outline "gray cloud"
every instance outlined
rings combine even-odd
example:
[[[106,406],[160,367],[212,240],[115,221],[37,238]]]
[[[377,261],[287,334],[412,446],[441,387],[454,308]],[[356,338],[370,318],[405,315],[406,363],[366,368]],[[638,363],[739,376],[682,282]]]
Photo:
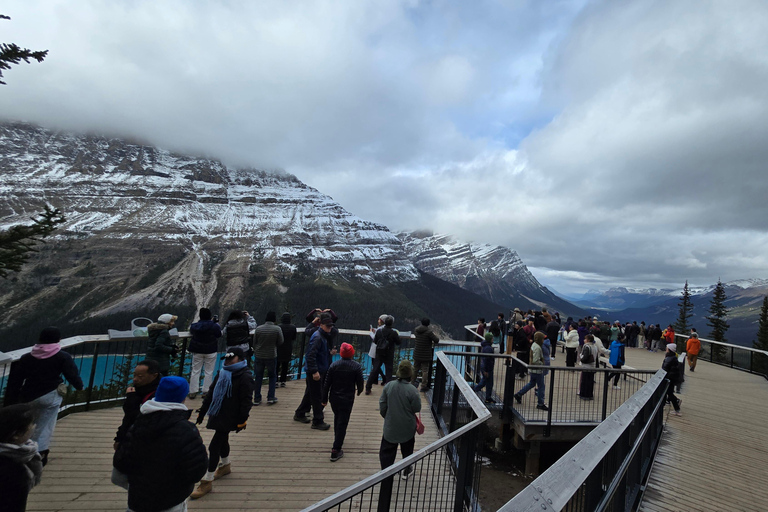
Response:
[[[0,89],[0,111],[4,117],[63,127],[137,137],[159,146],[217,157],[230,164],[285,168],[360,216],[399,229],[427,228],[475,241],[514,247],[544,282],[565,290],[616,285],[673,287],[687,279],[696,284],[746,277],[768,277],[767,172],[768,57],[768,7],[759,2],[720,3],[641,1],[474,3],[400,1],[255,3],[249,2],[61,2],[24,0],[4,4],[4,40],[51,52],[43,64],[21,65],[6,73],[7,86]]]

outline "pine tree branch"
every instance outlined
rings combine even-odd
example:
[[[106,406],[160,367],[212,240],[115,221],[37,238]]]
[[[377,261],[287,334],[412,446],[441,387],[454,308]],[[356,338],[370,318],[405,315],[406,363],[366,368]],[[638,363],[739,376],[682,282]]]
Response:
[[[44,238],[51,234],[59,224],[65,222],[65,218],[59,209],[53,209],[46,204],[44,212],[36,219],[32,217],[33,225],[16,225],[4,231],[0,231],[0,278],[6,278],[10,272],[18,272],[33,252],[37,252],[36,245]]]

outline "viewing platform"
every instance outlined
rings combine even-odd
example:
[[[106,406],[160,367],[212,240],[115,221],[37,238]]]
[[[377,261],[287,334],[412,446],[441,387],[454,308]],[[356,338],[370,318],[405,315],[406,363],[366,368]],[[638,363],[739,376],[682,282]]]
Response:
[[[493,418],[486,426],[514,436],[513,446],[538,452],[549,441],[571,438],[574,448],[499,511],[570,509],[576,501],[580,510],[601,510],[596,500],[610,499],[614,510],[671,511],[767,510],[768,492],[759,483],[768,480],[768,380],[763,376],[729,367],[742,367],[736,349],[731,349],[729,365],[709,363],[704,352],[694,374],[686,370],[682,393],[682,417],[671,415],[671,406],[663,404],[664,376],[659,370],[664,354],[626,348],[626,364],[619,390],[607,385],[608,370],[595,372],[594,401],[581,401],[575,396],[583,368],[564,368],[565,356],[559,349],[550,369],[545,399],[551,411],[538,411],[533,389],[523,398],[522,404],[515,403],[509,390],[518,391],[528,380],[516,380],[511,370],[515,359],[495,354],[494,404],[484,404],[485,393],[470,391],[479,359],[475,343],[447,341],[438,353],[433,391],[421,395],[425,435],[416,436],[416,452],[406,464],[400,462],[380,473],[378,454],[383,422],[377,410],[381,386],[374,386],[372,395],[357,396],[344,447],[345,457],[335,463],[328,460],[334,431],[320,431],[293,420],[293,413],[304,391],[304,380],[293,380],[277,390],[278,404],[253,407],[246,431],[231,436],[233,474],[215,482],[211,494],[189,503],[189,510],[376,510],[381,486],[388,474],[394,477],[390,510],[480,510],[476,490],[481,486],[478,426]],[[94,392],[91,407],[112,407],[69,414],[59,420],[42,482],[30,494],[28,510],[125,510],[128,493],[110,482],[113,438],[123,411],[103,395],[105,386]],[[620,458],[631,454],[642,453],[645,478],[631,485],[638,463]],[[365,331],[341,331],[352,340],[364,354]],[[81,355],[92,378],[102,370],[92,355]],[[400,480],[399,474],[411,462],[416,471],[408,480]],[[102,350],[101,357],[117,361],[124,352]],[[213,435],[202,424],[199,431],[207,445]],[[407,341],[400,347],[399,357],[408,358],[410,347]],[[753,364],[757,352],[748,357],[751,372],[763,367]],[[607,452],[595,458],[609,447],[620,451],[618,460]],[[186,401],[191,410],[201,406],[200,398]],[[332,410],[325,408],[326,422],[333,423]],[[646,444],[631,446],[647,432]],[[627,508],[614,506],[623,499]]]

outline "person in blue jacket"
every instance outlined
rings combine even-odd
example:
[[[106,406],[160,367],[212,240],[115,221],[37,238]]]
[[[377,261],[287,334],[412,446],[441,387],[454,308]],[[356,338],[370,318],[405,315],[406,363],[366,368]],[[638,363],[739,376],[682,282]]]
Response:
[[[306,382],[305,392],[301,403],[295,411],[294,420],[304,423],[310,422],[306,415],[311,409],[313,413],[312,429],[327,430],[331,427],[324,420],[322,401],[322,387],[325,376],[330,364],[330,354],[328,348],[328,344],[333,327],[333,320],[330,315],[321,315],[320,326],[311,336],[305,362]]]
[[[614,369],[621,369],[625,362],[625,337],[623,334],[619,334],[617,339],[612,342],[609,349],[610,351],[609,362]],[[618,371],[608,377],[610,381],[613,377],[614,381],[613,389],[620,389],[618,382],[621,374]]]
[[[195,399],[200,388],[200,378],[201,370],[205,371],[202,392],[204,397],[208,392],[213,380],[218,348],[218,339],[223,335],[220,326],[212,320],[212,314],[209,308],[200,308],[199,313],[199,321],[191,324],[189,331],[192,337],[189,346],[189,351],[192,355],[191,375],[189,384],[190,390],[189,398]]]
[[[492,397],[494,368],[495,358],[487,356],[485,357],[479,357],[480,361],[480,368],[482,375],[480,383],[471,387],[475,391],[481,391],[485,386],[486,394],[485,403],[495,403]],[[484,334],[484,339],[481,343],[481,353],[486,354],[494,354],[493,344],[494,336],[490,331]]]

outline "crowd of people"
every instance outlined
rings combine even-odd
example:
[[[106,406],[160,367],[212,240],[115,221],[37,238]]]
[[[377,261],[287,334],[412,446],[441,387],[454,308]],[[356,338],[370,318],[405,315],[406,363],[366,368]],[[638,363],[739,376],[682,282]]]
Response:
[[[230,434],[245,430],[252,408],[262,403],[262,384],[266,373],[268,406],[277,403],[277,388],[286,386],[298,330],[286,312],[278,325],[275,312],[268,312],[261,326],[245,311],[233,311],[221,325],[207,307],[199,309],[199,319],[190,326],[191,379],[168,375],[180,350],[170,333],[178,317],[164,313],[148,326],[146,358],[137,363],[123,403],[123,417],[114,437],[112,483],[128,490],[128,511],[186,511],[186,499],[200,499],[213,489],[213,482],[232,473]],[[393,369],[395,349],[400,343],[400,335],[392,326],[395,318],[383,314],[379,320],[380,328],[372,331],[373,379],[363,380],[363,367],[354,360],[354,346],[338,342],[337,315],[331,310],[316,308],[307,315],[304,394],[292,418],[322,432],[331,428],[324,420],[324,409],[329,403],[334,416],[330,461],[335,462],[344,457],[343,446],[356,395],[368,394],[382,376],[379,409],[384,422],[380,451],[382,469],[394,463],[398,446],[404,458],[413,453],[421,400],[417,389],[429,389],[435,347],[439,341],[425,317],[413,332],[416,338],[414,360],[421,375],[421,383],[411,361],[403,360]],[[0,411],[0,492],[5,510],[25,511],[28,492],[40,482],[62,398],[68,392],[65,380],[78,391],[84,388],[72,356],[61,349],[59,329],[45,328],[33,349],[12,365],[7,385],[5,406]],[[213,433],[207,449],[197,428],[204,423]],[[223,364],[216,374],[216,360],[223,350]],[[203,398],[199,408],[194,409],[197,397]],[[411,468],[400,475],[408,478]]]
[[[135,366],[132,386],[128,387],[123,405],[123,417],[115,435],[112,481],[128,490],[128,508],[134,511],[186,511],[186,498],[199,499],[213,490],[213,482],[231,473],[230,434],[245,430],[252,408],[262,403],[262,384],[266,373],[268,406],[277,403],[277,387],[285,387],[298,330],[286,312],[278,325],[275,312],[268,312],[261,326],[245,311],[233,311],[221,326],[208,308],[199,309],[199,320],[190,326],[191,379],[168,375],[178,349],[170,333],[178,317],[165,313],[149,326],[146,358]],[[380,412],[385,421],[379,454],[382,470],[394,463],[399,446],[403,459],[413,453],[421,401],[418,391],[430,389],[434,349],[440,341],[425,317],[414,330],[413,362],[404,359],[394,368],[395,353],[402,340],[391,315],[381,315],[371,333],[371,369],[367,381],[352,344],[339,343],[338,316],[330,309],[315,308],[307,315],[304,394],[292,418],[319,431],[330,430],[323,411],[329,403],[334,414],[330,461],[334,463],[344,456],[343,446],[356,396],[369,395],[381,376]],[[678,415],[681,401],[673,394],[682,374],[677,355],[673,328],[633,322],[611,324],[591,318],[561,320],[559,313],[514,309],[507,320],[502,312],[488,326],[481,317],[476,330],[481,345],[480,354],[515,353],[512,370],[518,379],[530,379],[513,397],[518,404],[530,390],[535,390],[538,409],[545,410],[545,378],[559,342],[564,346],[566,366],[597,367],[603,355],[615,370],[626,365],[626,348],[641,347],[666,351],[662,366],[672,384],[667,397]],[[6,407],[0,409],[0,492],[9,510],[24,510],[28,493],[40,480],[49,455],[49,446],[66,383],[81,391],[84,386],[71,356],[61,348],[59,330],[52,327],[41,330],[38,344],[11,367],[6,393]],[[476,393],[485,390],[485,401],[493,404],[494,357],[481,357],[479,383],[471,383]],[[594,372],[582,371],[578,394],[581,400],[593,400]],[[694,328],[687,344],[689,370],[694,372],[700,343]],[[206,449],[196,425],[204,424],[214,433]],[[188,401],[200,396],[202,400],[193,423]],[[621,371],[607,376],[619,390]],[[221,371],[215,373],[217,357],[223,351]],[[410,467],[401,473],[401,479],[409,477]]]

